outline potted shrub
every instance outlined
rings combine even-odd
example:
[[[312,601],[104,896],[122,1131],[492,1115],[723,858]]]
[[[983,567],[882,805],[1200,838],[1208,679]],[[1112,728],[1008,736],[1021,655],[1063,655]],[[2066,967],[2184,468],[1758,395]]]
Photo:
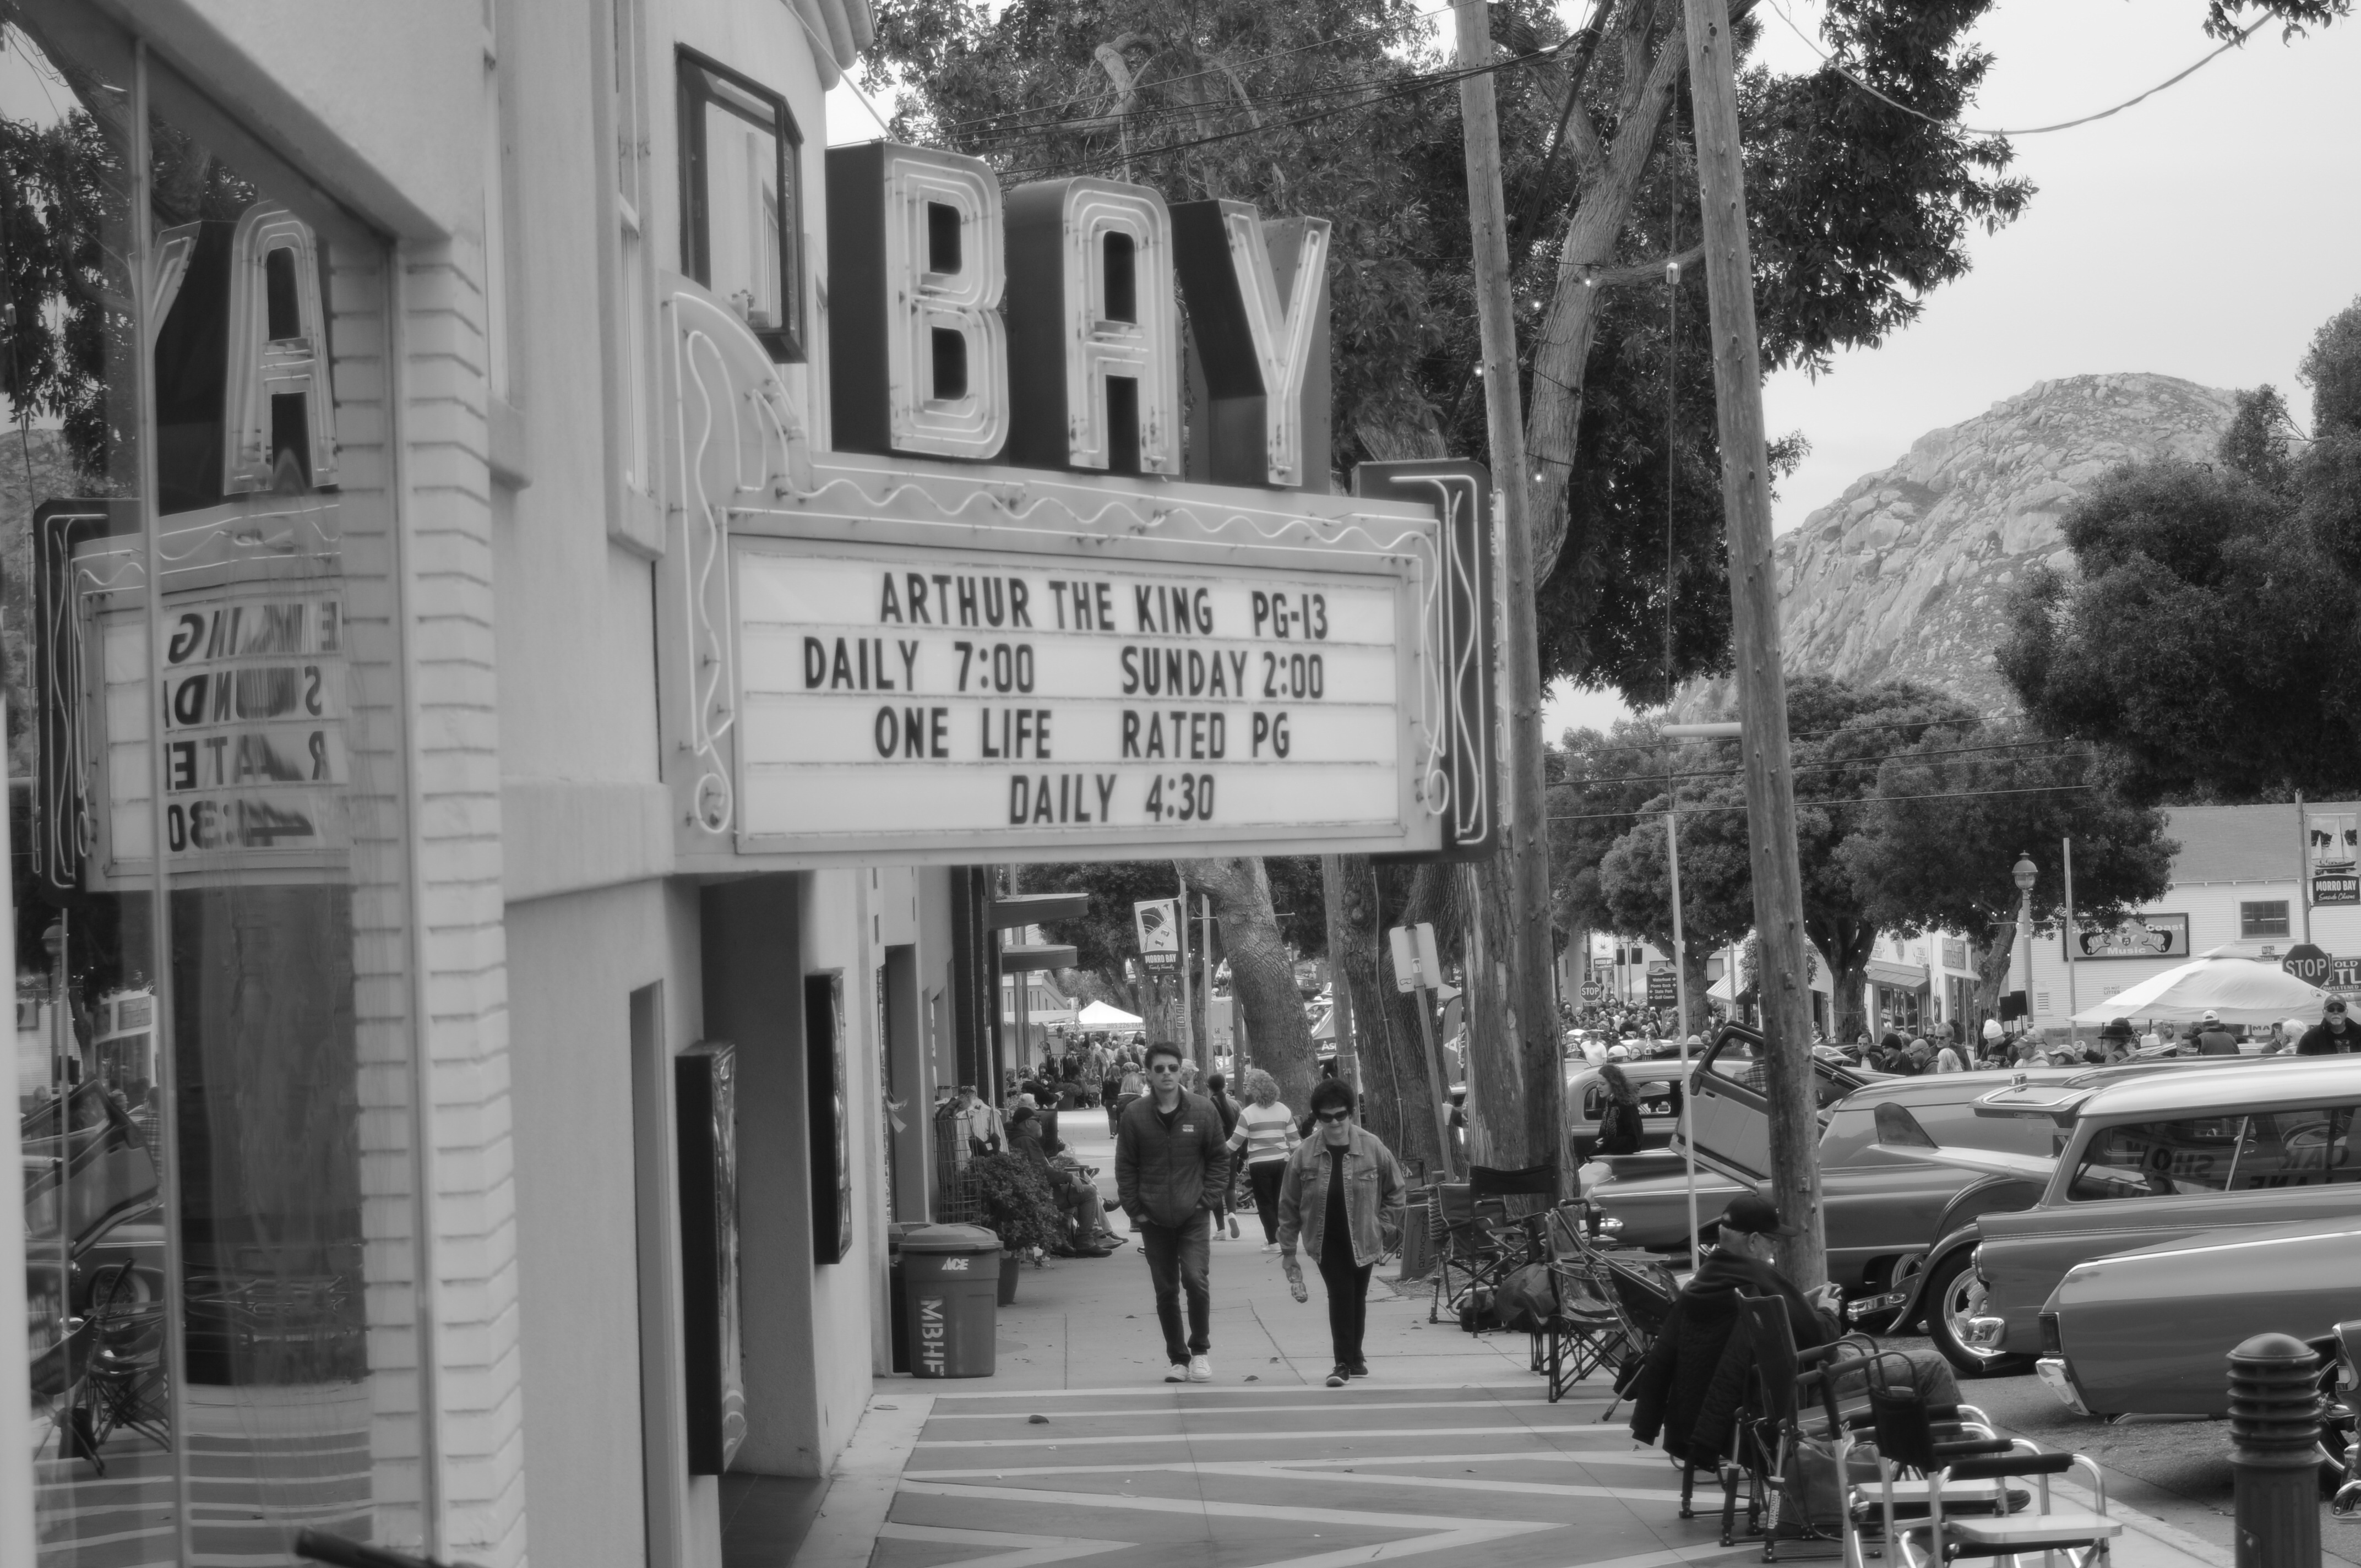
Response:
[[[1040,1172],[1022,1157],[1005,1150],[975,1157],[968,1167],[983,1213],[980,1223],[1001,1237],[1003,1250],[1000,1299],[1003,1305],[1013,1302],[1018,1262],[1027,1254],[1038,1255],[1059,1241],[1062,1225],[1060,1212]]]

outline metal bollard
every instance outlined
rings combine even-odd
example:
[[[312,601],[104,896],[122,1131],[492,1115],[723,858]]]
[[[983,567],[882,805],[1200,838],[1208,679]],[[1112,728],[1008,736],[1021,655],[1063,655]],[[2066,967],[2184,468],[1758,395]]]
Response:
[[[2320,1524],[2318,1356],[2301,1341],[2285,1334],[2267,1333],[2247,1340],[2228,1355],[2236,1536],[2235,1568],[2314,1568],[2322,1560]]]

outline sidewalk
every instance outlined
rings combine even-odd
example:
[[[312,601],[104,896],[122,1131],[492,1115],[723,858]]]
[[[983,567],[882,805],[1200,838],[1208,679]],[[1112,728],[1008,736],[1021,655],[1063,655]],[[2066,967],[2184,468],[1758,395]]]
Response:
[[[1332,1362],[1318,1276],[1309,1303],[1295,1304],[1252,1216],[1241,1217],[1242,1237],[1213,1245],[1213,1382],[1170,1386],[1144,1259],[1130,1244],[1114,1255],[1025,1269],[1015,1306],[1002,1310],[995,1376],[954,1382],[882,1377],[802,1553],[798,1568],[1019,1568],[1126,1552],[1125,1568],[1324,1568],[1475,1548],[1500,1568],[1655,1568],[1761,1554],[1760,1542],[1719,1545],[1719,1483],[1699,1478],[1697,1519],[1678,1519],[1678,1475],[1662,1453],[1636,1445],[1620,1421],[1600,1422],[1612,1393],[1598,1379],[1554,1407],[1528,1366],[1524,1335],[1466,1335],[1453,1322],[1427,1324],[1428,1294],[1396,1295],[1382,1266],[1372,1285],[1366,1347],[1372,1376],[1336,1391],[1321,1386]],[[2113,1552],[2117,1568],[2223,1568],[2229,1557],[2168,1526],[2116,1508],[2129,1528]],[[1062,1130],[1082,1159],[1113,1174],[1103,1119],[1068,1113]]]

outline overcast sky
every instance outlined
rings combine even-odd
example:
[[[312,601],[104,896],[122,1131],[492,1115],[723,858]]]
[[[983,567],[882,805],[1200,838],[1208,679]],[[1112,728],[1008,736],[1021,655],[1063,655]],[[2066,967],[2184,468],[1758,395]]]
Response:
[[[2148,370],[2226,388],[2277,383],[2301,416],[2308,405],[2293,369],[2316,325],[2361,293],[2361,19],[2283,43],[2271,27],[2157,97],[2093,126],[2015,138],[2016,170],[2040,187],[2024,217],[1997,235],[1973,236],[1971,274],[1929,298],[1920,321],[1880,347],[1843,355],[1817,383],[1793,372],[1773,377],[1765,390],[1769,430],[1806,435],[1813,453],[1782,486],[1774,520],[1784,532],[1861,476],[1894,462],[1922,433],[1961,422],[2041,379],[2092,373]],[[1979,34],[1995,59],[1972,123],[2008,129],[2052,123],[2100,110],[2154,86],[2206,54],[2202,0],[1999,0]],[[1544,718],[1551,737],[1571,723],[1602,724],[1623,709],[1610,696],[1561,692]],[[1817,60],[1765,2],[1763,55],[1779,70],[1811,70]],[[830,140],[869,140],[876,126],[840,88],[830,101]],[[1781,0],[1799,26],[1817,38],[1820,0]]]

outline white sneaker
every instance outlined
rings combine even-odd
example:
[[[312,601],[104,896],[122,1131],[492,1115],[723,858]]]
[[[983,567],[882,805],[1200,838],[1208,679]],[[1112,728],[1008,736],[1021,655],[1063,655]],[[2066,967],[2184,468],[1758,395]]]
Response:
[[[1191,1357],[1185,1369],[1187,1379],[1191,1382],[1211,1382],[1213,1376],[1209,1357],[1202,1354]]]
[[[1177,1384],[1189,1380],[1191,1375],[1191,1367],[1188,1364],[1174,1363],[1169,1368],[1164,1379],[1165,1383]]]
[[[1277,1243],[1270,1243],[1265,1245],[1261,1250],[1266,1255],[1275,1255],[1280,1250]]]

